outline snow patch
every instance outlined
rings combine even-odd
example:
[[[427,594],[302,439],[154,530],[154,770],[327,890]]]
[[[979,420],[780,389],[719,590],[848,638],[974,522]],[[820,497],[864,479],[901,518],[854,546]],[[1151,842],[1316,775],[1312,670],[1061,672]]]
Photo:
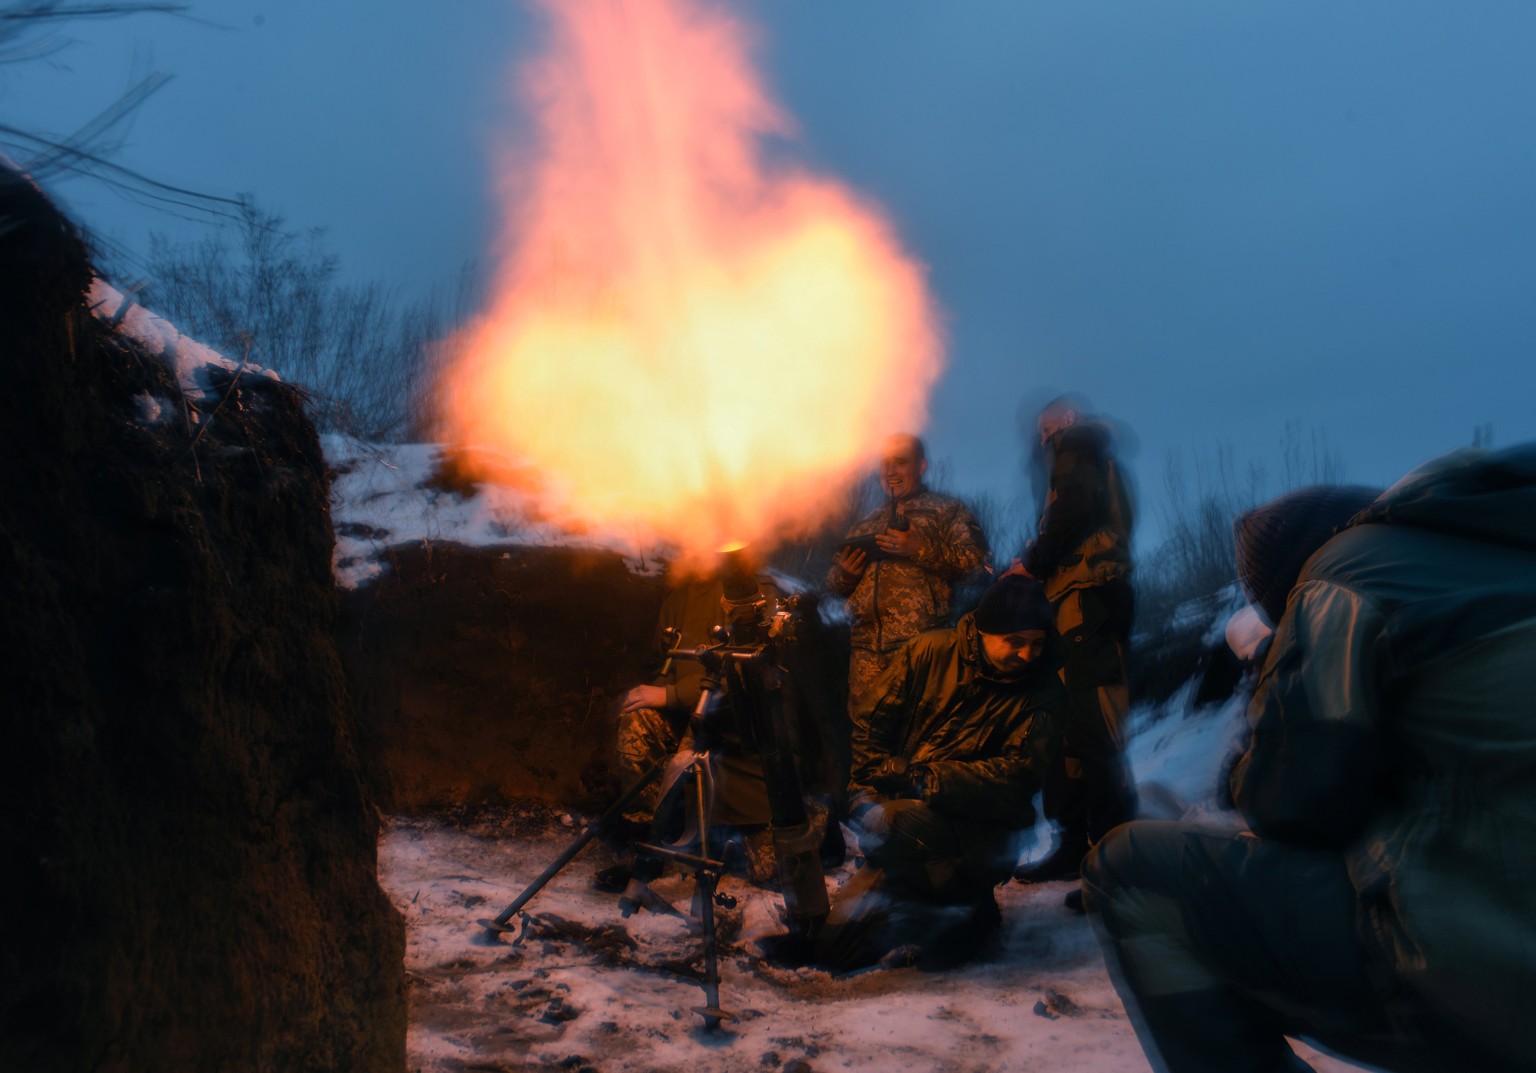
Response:
[[[258,376],[276,381],[280,379],[275,372],[252,363],[232,361],[206,345],[184,335],[170,322],[137,304],[132,294],[127,296],[99,278],[93,278],[88,298],[90,309],[97,318],[136,342],[149,353],[165,361],[175,375],[181,390],[190,398],[197,401],[216,396],[220,391],[212,382],[209,371],[216,368],[233,375]]]
[[[140,392],[133,397],[138,420],[141,425],[154,426],[166,419],[170,410],[170,405],[167,401],[145,392]]]
[[[332,476],[331,507],[336,539],[332,568],[339,586],[350,590],[372,581],[385,570],[381,554],[389,547],[403,544],[449,542],[471,546],[553,546],[610,550],[622,555],[631,571],[643,574],[660,574],[664,564],[655,550],[619,532],[583,532],[545,516],[534,499],[525,492],[487,482],[476,483],[471,491],[443,486],[440,480],[446,450],[440,443],[379,445],[341,434],[325,434],[320,439]]]

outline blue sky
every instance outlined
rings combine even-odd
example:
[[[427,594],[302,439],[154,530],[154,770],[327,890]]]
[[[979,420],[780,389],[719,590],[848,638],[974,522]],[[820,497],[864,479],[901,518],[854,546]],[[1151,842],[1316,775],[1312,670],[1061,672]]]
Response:
[[[1168,454],[1209,460],[1225,444],[1240,471],[1252,460],[1279,469],[1279,442],[1289,421],[1327,440],[1354,481],[1383,484],[1491,422],[1496,445],[1536,437],[1536,63],[1536,4],[1514,3],[1079,0],[933,3],[862,0],[760,0],[740,8],[756,22],[766,79],[799,126],[787,151],[882,203],[929,276],[947,319],[950,367],[934,397],[929,440],[955,486],[1005,497],[1022,488],[1015,417],[1020,401],[1076,388],[1133,430],[1143,494],[1155,507]],[[525,6],[493,0],[223,0],[193,5],[198,21],[151,16],[61,28],[76,43],[43,61],[0,67],[0,104],[10,119],[65,133],[151,69],[174,77],[136,116],[118,159],[155,177],[214,193],[250,192],[297,227],[324,226],[349,272],[414,287],[448,283],[461,263],[480,257],[495,225],[487,150],[523,129],[509,89],[509,65],[538,49],[539,24]],[[78,218],[132,248],[148,233],[188,227],[80,183],[55,188]]]

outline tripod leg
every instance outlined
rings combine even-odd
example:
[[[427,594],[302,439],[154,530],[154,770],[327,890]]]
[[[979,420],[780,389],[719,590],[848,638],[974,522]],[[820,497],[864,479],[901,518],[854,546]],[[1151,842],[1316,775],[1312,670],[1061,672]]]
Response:
[[[476,922],[488,931],[497,934],[512,930],[505,925],[520,910],[591,841],[599,834],[635,800],[640,796],[647,786],[661,776],[670,761],[669,757],[659,761],[648,771],[585,831],[572,843],[508,906],[494,919],[482,918]]]
[[[715,905],[717,874],[710,870],[702,869],[696,872],[696,887],[701,905],[701,918],[703,930],[703,944],[704,970],[702,982],[706,1005],[694,1009],[702,1017],[705,1031],[715,1031],[724,1019],[736,1020],[736,1016],[720,1008],[718,952],[718,937],[715,916]]]

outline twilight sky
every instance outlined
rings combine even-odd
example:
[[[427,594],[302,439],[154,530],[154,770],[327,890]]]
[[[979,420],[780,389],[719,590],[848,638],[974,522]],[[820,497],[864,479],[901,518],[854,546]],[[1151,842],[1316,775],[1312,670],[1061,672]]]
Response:
[[[1018,403],[1076,389],[1134,429],[1141,488],[1154,515],[1169,452],[1210,461],[1226,447],[1241,477],[1251,460],[1277,471],[1287,421],[1321,437],[1342,456],[1349,480],[1383,484],[1491,422],[1495,445],[1536,437],[1536,6],[1524,0],[1429,3],[1416,0],[1168,0],[973,0],[946,4],[885,0],[759,0],[739,7],[757,26],[766,82],[799,126],[786,152],[880,203],[919,260],[947,317],[949,367],[933,399],[929,441],[955,488],[1006,497],[1020,490]],[[420,288],[450,282],[460,264],[484,256],[495,227],[491,151],[526,129],[511,92],[511,65],[538,50],[541,24],[524,4],[480,0],[201,0],[193,20],[151,16],[59,27],[75,44],[42,60],[0,65],[0,106],[9,121],[60,134],[75,129],[150,70],[174,76],[139,112],[116,159],[162,180],[220,195],[246,191],[297,227],[323,226],[349,273]],[[133,249],[153,230],[181,233],[192,227],[77,181],[49,187],[85,224]]]

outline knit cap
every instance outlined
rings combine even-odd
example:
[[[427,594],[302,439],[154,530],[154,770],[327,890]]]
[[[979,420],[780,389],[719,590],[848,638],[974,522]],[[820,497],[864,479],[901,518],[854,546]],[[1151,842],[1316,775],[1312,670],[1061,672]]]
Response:
[[[1305,563],[1340,529],[1381,494],[1381,490],[1356,486],[1316,486],[1296,490],[1240,515],[1234,525],[1236,564],[1239,578],[1248,597],[1261,610],[1271,627],[1277,624],[1284,612],[1289,594],[1298,581]]]
[[[1001,578],[986,591],[974,612],[974,621],[977,629],[983,633],[1000,634],[1049,629],[1054,619],[1053,610],[1039,582],[1021,574],[1010,574]]]

